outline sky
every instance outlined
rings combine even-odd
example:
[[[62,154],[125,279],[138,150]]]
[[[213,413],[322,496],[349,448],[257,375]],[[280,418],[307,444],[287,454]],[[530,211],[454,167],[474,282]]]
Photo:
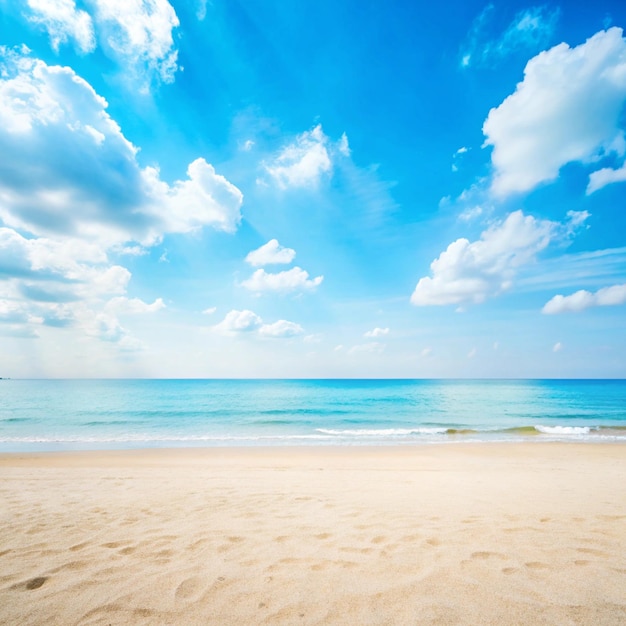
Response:
[[[444,4],[401,1],[305,0],[0,0],[0,377],[302,377],[513,378],[626,377],[626,4],[621,0],[550,3],[452,1]]]

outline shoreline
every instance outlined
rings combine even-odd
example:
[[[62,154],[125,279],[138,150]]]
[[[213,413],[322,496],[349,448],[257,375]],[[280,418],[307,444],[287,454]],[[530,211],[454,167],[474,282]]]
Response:
[[[0,454],[0,497],[6,504],[0,514],[0,622],[8,624],[350,624],[408,623],[431,624],[623,624],[626,620],[626,500],[626,447],[601,443],[510,442],[407,446],[332,446],[152,449]]]
[[[0,466],[11,465],[11,461],[19,461],[25,464],[35,461],[56,460],[62,463],[76,457],[75,462],[82,458],[88,464],[93,457],[108,459],[112,462],[137,457],[146,459],[160,457],[162,461],[174,460],[178,457],[196,457],[200,459],[212,456],[259,456],[272,455],[276,456],[297,454],[306,456],[327,455],[370,455],[390,453],[399,456],[415,456],[417,451],[435,450],[448,448],[455,449],[479,450],[481,454],[486,450],[526,448],[530,449],[538,445],[543,448],[580,447],[586,450],[600,451],[605,449],[618,448],[626,443],[626,437],[607,439],[601,441],[585,439],[541,439],[534,437],[526,440],[466,440],[460,439],[434,442],[360,443],[304,444],[223,445],[173,446],[166,447],[148,446],[133,447],[44,450],[0,451]]]

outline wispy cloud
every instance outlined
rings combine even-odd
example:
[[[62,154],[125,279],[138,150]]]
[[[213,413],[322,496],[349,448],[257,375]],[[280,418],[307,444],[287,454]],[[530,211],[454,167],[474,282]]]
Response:
[[[74,0],[27,0],[25,14],[28,20],[48,32],[53,50],[58,51],[60,46],[72,42],[79,52],[85,54],[93,52],[99,43],[102,52],[121,66],[126,77],[136,88],[138,80],[141,88],[147,90],[152,82],[172,82],[178,69],[177,62],[178,52],[175,47],[172,33],[180,24],[173,6],[166,0],[152,0],[148,2],[131,2],[123,0],[91,0],[78,9]]]
[[[545,6],[531,7],[518,12],[505,30],[497,38],[490,38],[488,34],[490,30],[495,11],[495,5],[489,3],[474,20],[460,54],[460,63],[462,67],[491,65],[519,50],[539,50],[548,43],[553,34],[560,15],[559,8],[551,9]]]

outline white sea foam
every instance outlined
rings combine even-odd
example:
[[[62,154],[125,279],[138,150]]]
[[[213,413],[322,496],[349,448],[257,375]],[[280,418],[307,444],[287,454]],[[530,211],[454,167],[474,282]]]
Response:
[[[590,427],[575,426],[550,426],[536,425],[535,429],[541,433],[553,435],[588,435],[590,432]]]
[[[404,429],[400,428],[390,429],[350,429],[346,430],[328,429],[316,429],[318,432],[329,435],[337,436],[360,437],[403,436],[418,434],[430,435],[443,434],[447,433],[447,428],[443,427],[435,428],[429,428],[423,427],[417,428]]]

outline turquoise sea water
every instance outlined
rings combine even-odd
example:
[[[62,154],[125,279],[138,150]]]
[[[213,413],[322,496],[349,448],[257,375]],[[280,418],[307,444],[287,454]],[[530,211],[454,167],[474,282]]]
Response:
[[[0,451],[166,447],[272,445],[363,445],[452,443],[462,441],[521,440],[529,441],[568,440],[626,442],[626,381],[622,380],[263,380],[0,380]]]

